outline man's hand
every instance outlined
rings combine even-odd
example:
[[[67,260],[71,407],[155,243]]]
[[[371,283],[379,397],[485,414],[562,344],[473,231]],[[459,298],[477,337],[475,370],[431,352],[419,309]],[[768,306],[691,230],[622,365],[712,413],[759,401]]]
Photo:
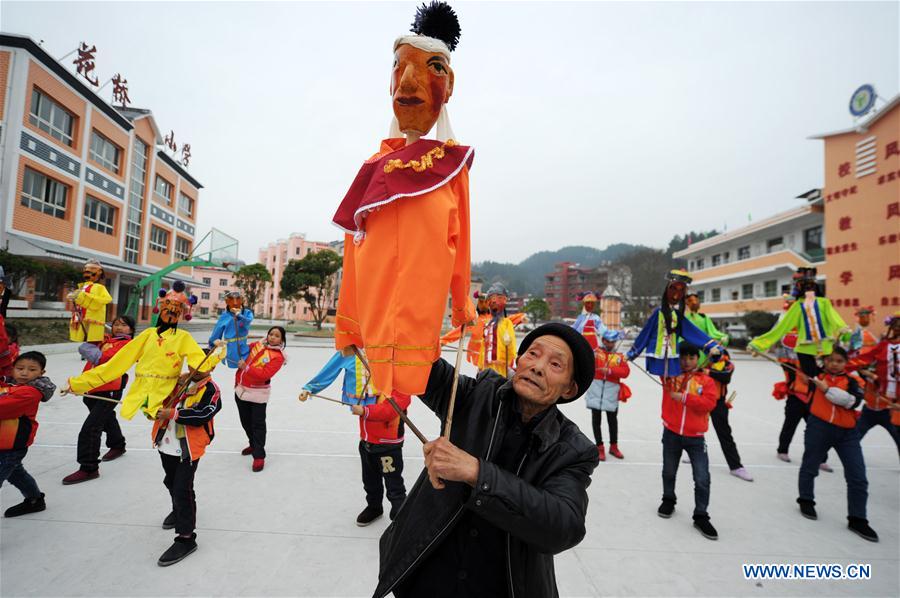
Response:
[[[72,392],[70,386],[66,384],[61,387],[60,386],[59,392],[60,396],[65,396],[71,393]]]
[[[445,487],[444,481],[464,482],[470,486],[474,487],[477,481],[479,470],[479,460],[451,443],[447,438],[441,437],[425,444],[423,448],[425,463],[432,486],[439,490]]]
[[[365,410],[364,406],[356,404],[355,404],[351,406],[351,411],[353,415],[360,416],[364,415],[365,411]]]
[[[685,401],[685,393],[680,392],[676,392],[672,391],[674,392],[670,392],[669,396],[675,401],[680,403],[684,403]]]
[[[310,392],[304,389],[300,393],[298,397],[299,401],[304,402],[310,397]]]
[[[160,408],[156,414],[156,420],[165,420],[172,419],[175,415],[176,410],[173,408]]]
[[[810,380],[817,388],[823,392],[827,392],[829,387],[827,383],[823,380],[816,378]]]
[[[237,365],[238,369],[244,369],[246,366],[246,362],[244,359],[240,359]]]

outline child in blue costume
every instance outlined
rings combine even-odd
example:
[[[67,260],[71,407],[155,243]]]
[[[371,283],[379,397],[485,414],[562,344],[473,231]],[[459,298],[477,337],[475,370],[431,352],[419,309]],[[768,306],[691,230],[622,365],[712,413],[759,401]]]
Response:
[[[683,340],[698,347],[714,361],[722,354],[722,347],[693,324],[685,315],[685,292],[692,279],[688,272],[681,270],[671,270],[667,276],[667,285],[662,297],[661,306],[655,309],[651,314],[627,355],[628,361],[633,361],[646,350],[646,369],[651,373],[658,376],[667,377],[680,375],[679,346]]]
[[[244,306],[243,292],[237,289],[226,293],[225,300],[227,308],[220,316],[209,338],[209,347],[213,348],[215,340],[221,339],[225,341],[227,345],[226,366],[232,369],[244,366],[242,362],[249,356],[249,346],[247,342],[247,338],[254,315],[252,311]]]

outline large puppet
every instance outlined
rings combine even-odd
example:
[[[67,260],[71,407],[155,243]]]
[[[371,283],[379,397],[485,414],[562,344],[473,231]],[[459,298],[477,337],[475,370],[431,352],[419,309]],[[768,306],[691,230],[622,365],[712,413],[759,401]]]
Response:
[[[827,298],[820,296],[820,290],[816,280],[816,268],[800,268],[795,278],[794,294],[798,297],[770,331],[753,339],[749,344],[749,349],[754,352],[763,353],[779,341],[791,330],[797,329],[797,343],[795,348],[802,370],[809,378],[817,376],[819,369],[815,358],[830,354],[836,340],[843,334],[850,331],[846,324]]]
[[[337,350],[350,347],[364,348],[372,373],[372,383],[382,394],[421,394],[425,389],[432,363],[440,356],[439,339],[448,290],[451,296],[452,324],[458,328],[476,317],[467,293],[470,282],[469,205],[468,175],[475,150],[453,140],[446,108],[454,87],[454,72],[450,69],[451,52],[459,41],[460,27],[454,11],[443,2],[434,2],[418,10],[411,34],[398,37],[392,46],[394,51],[390,90],[394,114],[390,138],[382,141],[379,151],[363,164],[332,220],[346,232],[342,279],[337,312],[335,342]],[[424,138],[435,128],[435,138]]]
[[[209,338],[209,347],[213,346],[215,341],[220,339],[225,341],[227,348],[226,366],[233,369],[238,368],[241,361],[246,360],[250,351],[247,339],[250,327],[254,317],[253,312],[244,306],[244,297],[241,290],[232,290],[225,295],[226,308],[220,316]]]
[[[112,298],[102,282],[104,278],[104,271],[100,263],[94,260],[89,260],[84,264],[83,271],[84,282],[80,283],[77,289],[68,294],[67,299],[73,303],[70,324],[70,341],[85,342],[100,343],[105,339],[106,309]]]
[[[468,330],[470,334],[468,343],[466,347],[466,361],[480,368],[481,354],[484,338],[484,326],[491,317],[486,294],[478,292],[474,292],[473,297],[476,301],[476,306],[477,318],[475,322]],[[440,342],[442,346],[458,342],[461,336],[461,328],[453,328],[441,337]]]
[[[710,357],[716,357],[722,353],[722,347],[687,319],[685,315],[685,297],[687,286],[693,280],[685,270],[671,270],[667,276],[667,284],[661,299],[661,305],[652,312],[627,355],[629,361],[636,359],[642,352],[647,351],[646,363],[648,372],[663,377],[677,376],[681,374],[679,359],[679,347],[682,340],[698,347]]]
[[[877,337],[868,329],[871,322],[871,318],[875,311],[873,306],[865,306],[857,309],[854,314],[857,319],[857,325],[851,334],[843,336],[841,340],[849,343],[849,350],[853,353],[857,353],[862,349],[874,346],[879,342]]]
[[[492,369],[506,378],[512,375],[516,357],[516,341],[514,325],[512,321],[506,314],[506,305],[508,298],[508,293],[505,287],[499,283],[495,283],[488,289],[488,303],[490,310],[490,319],[485,322],[479,369]]]
[[[595,351],[600,347],[600,340],[607,329],[599,315],[594,312],[597,301],[597,295],[592,292],[587,292],[581,298],[583,305],[582,311],[576,319],[573,325],[574,328],[583,335]]]
[[[64,392],[71,391],[77,394],[83,394],[120,378],[136,363],[134,379],[122,401],[121,416],[130,420],[141,408],[149,418],[155,418],[157,411],[173,390],[178,382],[185,359],[193,371],[205,360],[205,353],[189,333],[178,328],[179,318],[190,319],[190,311],[197,298],[185,296],[183,283],[176,281],[168,292],[162,289],[154,311],[159,313],[156,326],[145,330],[122,348],[107,362],[70,379]]]

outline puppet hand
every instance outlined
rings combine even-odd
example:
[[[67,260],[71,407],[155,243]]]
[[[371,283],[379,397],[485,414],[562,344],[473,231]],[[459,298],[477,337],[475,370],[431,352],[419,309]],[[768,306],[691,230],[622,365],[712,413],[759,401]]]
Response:
[[[80,295],[81,291],[79,290],[74,290],[67,295],[67,299],[70,301],[75,301],[78,296]]]
[[[364,415],[365,411],[365,410],[364,406],[356,404],[351,406],[351,411],[353,415],[360,416]]]
[[[173,418],[176,410],[172,408],[160,408],[157,412],[155,418],[158,420],[168,420]]]
[[[60,396],[65,396],[71,393],[72,392],[70,386],[67,384],[66,384],[59,389]]]
[[[244,359],[240,359],[237,365],[238,369],[244,369],[246,366],[246,362]]]
[[[310,394],[310,392],[304,389],[300,393],[298,397],[299,401],[304,402],[309,398]]]
[[[239,315],[241,313],[241,309],[239,308],[231,308],[229,311],[233,314],[235,315]]]
[[[433,441],[425,444],[423,448],[425,463],[431,483],[435,489],[444,489],[444,481],[450,481],[463,482],[473,487],[477,481],[480,466],[478,459],[452,444],[447,438],[441,437]]]
[[[676,392],[672,391],[674,392],[670,392],[670,397],[677,402],[682,403],[684,402],[685,398],[685,394],[680,392]]]
[[[226,341],[224,341],[224,340],[220,338],[213,341],[213,345],[215,348],[219,348],[226,345]]]

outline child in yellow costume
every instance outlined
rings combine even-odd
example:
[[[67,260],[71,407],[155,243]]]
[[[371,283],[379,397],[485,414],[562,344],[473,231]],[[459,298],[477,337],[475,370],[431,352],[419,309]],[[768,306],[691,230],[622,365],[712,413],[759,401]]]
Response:
[[[72,314],[70,321],[70,340],[76,342],[103,342],[105,334],[106,309],[112,298],[102,282],[104,278],[104,271],[100,263],[94,260],[88,260],[83,267],[83,274],[84,282],[79,284],[77,289],[68,294],[67,299],[73,303]]]
[[[67,391],[81,394],[119,378],[136,363],[134,379],[122,401],[121,416],[130,420],[140,408],[149,418],[154,418],[158,409],[176,386],[185,360],[193,370],[204,360],[205,353],[189,333],[177,328],[178,321],[183,315],[186,320],[190,320],[190,310],[197,298],[184,295],[184,283],[176,281],[169,292],[161,289],[157,307],[153,311],[159,313],[157,325],[139,334],[106,363],[69,379]]]

